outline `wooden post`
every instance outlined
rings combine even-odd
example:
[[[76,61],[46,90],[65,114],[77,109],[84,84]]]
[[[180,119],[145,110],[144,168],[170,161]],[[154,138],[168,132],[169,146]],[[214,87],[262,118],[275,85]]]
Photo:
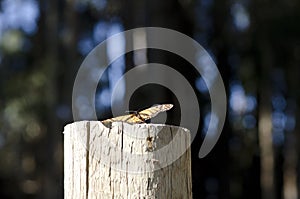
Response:
[[[114,122],[110,128],[108,128],[98,121],[79,121],[65,126],[64,133],[64,181],[65,199],[73,199],[120,198],[124,199],[145,198],[157,198],[188,199],[192,198],[191,177],[190,132],[184,128],[172,126],[156,124],[131,124],[119,122]]]

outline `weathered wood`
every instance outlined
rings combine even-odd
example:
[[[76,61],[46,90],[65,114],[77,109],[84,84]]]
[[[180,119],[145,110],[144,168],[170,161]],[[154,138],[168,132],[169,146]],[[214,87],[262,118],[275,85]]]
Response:
[[[173,199],[192,198],[191,181],[190,133],[187,129],[173,126],[154,124],[136,124],[132,125],[120,122],[114,122],[110,128],[105,127],[100,121],[82,121],[67,125],[64,130],[64,179],[65,199],[125,198],[171,198]]]

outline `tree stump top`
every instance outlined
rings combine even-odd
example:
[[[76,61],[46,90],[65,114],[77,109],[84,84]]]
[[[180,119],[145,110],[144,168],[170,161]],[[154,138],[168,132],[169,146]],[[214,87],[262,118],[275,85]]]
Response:
[[[81,121],[66,125],[64,132],[65,174],[65,198],[140,198],[144,197],[149,198],[191,198],[191,181],[190,134],[187,129],[179,127],[159,124],[130,124],[122,122],[113,122],[110,128],[106,127],[99,121]]]

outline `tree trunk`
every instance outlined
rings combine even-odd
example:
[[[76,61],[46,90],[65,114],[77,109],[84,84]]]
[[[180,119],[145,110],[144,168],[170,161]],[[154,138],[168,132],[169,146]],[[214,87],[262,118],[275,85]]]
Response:
[[[186,129],[179,127],[156,124],[131,124],[119,122],[114,122],[110,128],[105,127],[100,121],[82,121],[70,124],[65,127],[64,134],[64,161],[65,199],[71,199],[117,198],[192,198],[191,177],[190,132]]]
[[[262,199],[275,198],[275,191],[274,184],[275,186],[274,171],[274,153],[272,139],[272,120],[271,116],[272,114],[271,97],[272,93],[271,88],[271,84],[269,71],[271,71],[272,62],[271,55],[271,51],[270,47],[268,43],[260,40],[262,57],[261,76],[260,82],[259,97],[260,105],[258,116],[259,119],[258,124],[259,144],[261,152],[261,179]]]

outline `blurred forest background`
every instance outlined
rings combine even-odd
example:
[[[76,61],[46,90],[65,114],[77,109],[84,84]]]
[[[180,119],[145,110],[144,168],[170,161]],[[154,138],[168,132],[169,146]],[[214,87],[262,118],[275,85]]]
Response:
[[[217,65],[223,78],[227,92],[228,108],[226,123],[219,141],[210,154],[202,159],[197,158],[203,137],[201,133],[207,122],[210,106],[209,94],[202,78],[181,58],[168,52],[152,49],[146,51],[148,61],[162,63],[172,66],[186,76],[197,93],[201,108],[201,118],[199,131],[192,147],[193,198],[222,199],[229,198],[296,199],[300,195],[299,176],[299,165],[300,161],[299,146],[299,122],[300,111],[299,104],[300,90],[299,86],[300,62],[300,0],[224,0],[220,1],[206,0],[135,0],[131,1],[109,0],[0,0],[0,198],[6,199],[27,198],[41,198],[46,199],[63,198],[63,126],[72,121],[72,90],[77,71],[85,56],[97,45],[111,35],[132,28],[148,26],[164,27],[179,31],[195,39],[207,50]],[[107,77],[100,82],[96,97],[96,104],[99,120],[111,116],[109,97],[111,91],[110,85],[114,84],[112,76],[120,74],[138,64],[134,59],[134,52],[128,54],[111,67],[116,68],[107,71]],[[175,113],[168,118],[168,123],[177,124],[176,107],[178,103],[169,91],[157,85],[149,85],[140,89],[132,97],[130,104],[132,110],[162,102],[170,102],[175,104]]]

